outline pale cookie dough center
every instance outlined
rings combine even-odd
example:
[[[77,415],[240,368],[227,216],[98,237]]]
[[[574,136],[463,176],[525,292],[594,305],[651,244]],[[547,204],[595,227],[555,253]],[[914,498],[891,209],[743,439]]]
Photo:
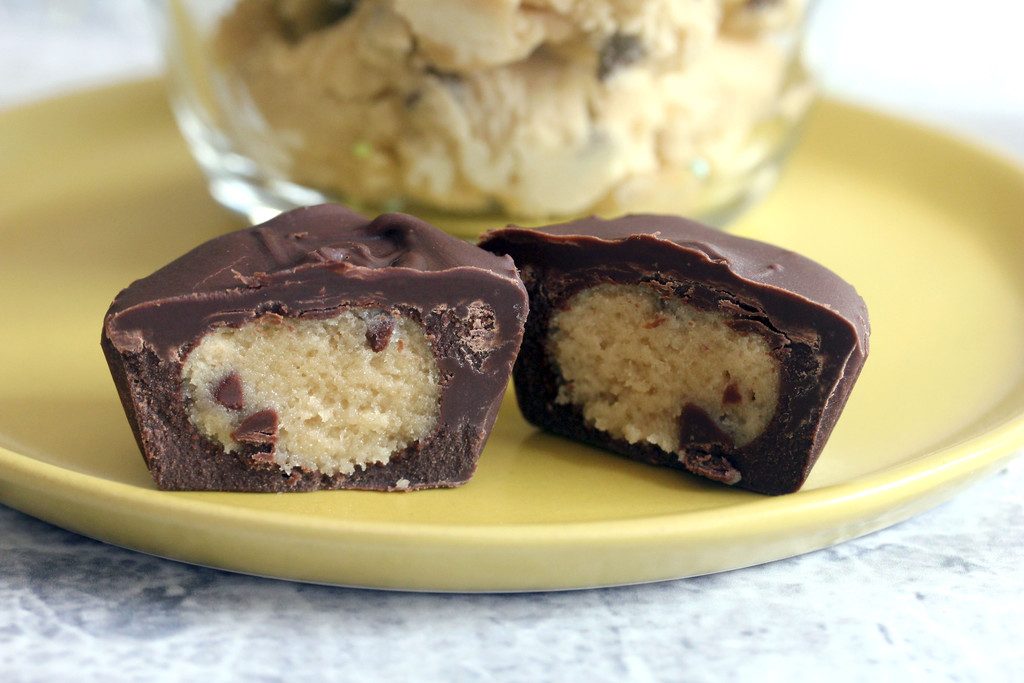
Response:
[[[704,311],[674,299],[662,299],[653,289],[644,286],[606,284],[586,289],[570,298],[566,307],[551,318],[547,352],[562,376],[556,403],[579,405],[588,424],[632,444],[647,442],[673,453],[680,450],[680,416],[687,403],[700,407],[737,446],[745,445],[762,432],[775,412],[779,389],[779,367],[764,336],[738,332],[726,324],[730,316],[714,311]]]
[[[283,320],[268,316],[238,328],[221,328],[207,335],[189,355],[182,370],[191,419],[201,432],[232,452],[242,446],[235,438],[245,418],[269,409],[277,413],[278,422],[273,459],[285,472],[297,467],[329,474],[351,474],[358,467],[387,462],[392,454],[429,435],[437,423],[439,411],[439,370],[422,326],[409,318],[384,316],[376,310],[350,309],[335,317],[321,320]],[[230,387],[241,385],[241,401],[224,398]]]

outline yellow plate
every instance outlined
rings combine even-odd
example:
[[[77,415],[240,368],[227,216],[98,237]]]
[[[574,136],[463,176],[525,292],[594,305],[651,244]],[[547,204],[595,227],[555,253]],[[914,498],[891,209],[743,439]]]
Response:
[[[741,222],[736,230],[800,250],[852,280],[869,303],[874,331],[871,356],[850,404],[804,491],[773,499],[703,483],[682,474],[636,464],[529,429],[507,401],[474,480],[461,489],[398,494],[343,492],[280,495],[157,492],[130,435],[98,346],[101,317],[118,288],[233,224],[211,200],[168,115],[159,83],[141,83],[86,93],[0,114],[0,297],[0,502],[97,539],[169,558],[256,574],[318,582],[389,588],[472,591],[562,589],[658,580],[737,568],[817,549],[885,527],[939,503],[1008,458],[1024,438],[1024,256],[1024,172],[968,146],[899,121],[831,102],[820,103],[783,181],[769,199]]]

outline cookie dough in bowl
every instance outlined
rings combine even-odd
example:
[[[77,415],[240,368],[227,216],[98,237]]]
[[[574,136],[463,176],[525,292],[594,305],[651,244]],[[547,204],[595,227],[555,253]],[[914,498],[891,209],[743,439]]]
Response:
[[[242,0],[214,10],[209,3],[172,2],[170,53],[176,108],[184,130],[213,184],[240,181],[253,194],[282,208],[308,200],[305,191],[368,208],[418,208],[458,214],[496,213],[526,219],[591,213],[614,214],[637,209],[682,212],[708,217],[740,203],[770,183],[780,157],[809,102],[811,90],[797,56],[805,0]],[[227,204],[245,203],[223,189],[214,193]]]

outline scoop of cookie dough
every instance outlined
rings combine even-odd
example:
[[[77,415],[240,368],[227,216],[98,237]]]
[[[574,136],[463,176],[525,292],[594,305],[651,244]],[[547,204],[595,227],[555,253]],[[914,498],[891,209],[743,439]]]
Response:
[[[804,112],[810,90],[792,67],[792,41],[777,40],[779,31],[794,32],[802,19],[804,1],[668,0],[530,0],[345,0],[243,0],[221,23],[213,40],[222,117],[240,150],[277,175],[371,206],[408,202],[461,211],[497,210],[527,218],[589,211],[616,212],[635,206],[681,209],[715,187],[729,193],[773,153],[781,130]]]

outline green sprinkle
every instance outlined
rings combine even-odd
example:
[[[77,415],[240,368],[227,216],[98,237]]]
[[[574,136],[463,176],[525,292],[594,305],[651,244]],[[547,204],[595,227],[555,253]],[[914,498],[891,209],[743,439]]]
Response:
[[[709,162],[700,157],[696,157],[691,162],[690,169],[693,175],[699,179],[707,179],[711,172],[711,168]]]
[[[371,143],[367,141],[361,141],[353,145],[352,152],[355,157],[362,159],[367,159],[373,154],[373,147]]]

